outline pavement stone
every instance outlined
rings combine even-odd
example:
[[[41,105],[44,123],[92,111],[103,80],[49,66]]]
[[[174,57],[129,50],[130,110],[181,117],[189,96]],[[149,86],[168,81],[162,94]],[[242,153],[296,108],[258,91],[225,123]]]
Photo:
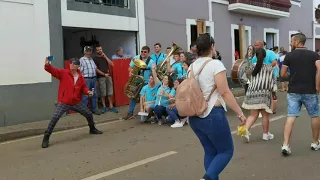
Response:
[[[27,123],[10,126],[0,127],[0,142],[8,141],[26,137],[31,136],[40,135],[44,133],[50,120],[45,120],[29,123]],[[54,132],[87,126],[87,122],[84,117],[77,113],[73,114],[67,115],[61,118],[57,124],[55,128]],[[127,114],[128,106],[117,107],[119,113],[108,112],[104,114],[98,116],[94,114],[94,120],[96,124],[103,123],[111,121],[119,120]],[[231,88],[232,92],[233,92],[234,96],[239,97],[244,95],[244,91],[243,88]],[[136,106],[136,113],[138,110],[138,106]]]

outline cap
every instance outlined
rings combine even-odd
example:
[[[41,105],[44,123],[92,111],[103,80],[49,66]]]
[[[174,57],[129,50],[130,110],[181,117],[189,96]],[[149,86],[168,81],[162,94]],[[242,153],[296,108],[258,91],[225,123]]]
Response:
[[[87,51],[92,51],[93,50],[91,46],[85,46],[84,49],[85,53]]]

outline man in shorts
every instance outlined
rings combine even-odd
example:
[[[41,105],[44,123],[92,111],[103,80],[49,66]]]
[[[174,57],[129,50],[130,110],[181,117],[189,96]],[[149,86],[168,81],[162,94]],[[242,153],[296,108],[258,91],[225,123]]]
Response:
[[[291,36],[291,46],[293,51],[287,54],[282,65],[281,76],[286,78],[288,68],[290,68],[289,83],[289,87],[287,96],[288,108],[288,116],[285,124],[284,131],[284,140],[283,145],[281,149],[283,155],[287,155],[291,154],[291,149],[289,143],[292,130],[295,119],[300,116],[300,113],[302,104],[307,108],[308,113],[312,120],[312,129],[313,141],[311,144],[311,149],[316,151],[320,149],[319,137],[320,121],[319,119],[318,92],[320,89],[320,56],[315,52],[305,49],[306,36],[302,33],[298,33]]]
[[[113,66],[113,62],[105,55],[100,45],[97,45],[96,48],[97,55],[98,56],[94,57],[94,61],[97,67],[96,72],[97,70],[98,81],[103,109],[102,107],[101,113],[106,113],[107,111],[111,111],[118,114],[118,110],[113,106],[113,98],[112,100],[113,92],[113,85],[112,78],[110,74],[109,65]],[[108,98],[109,107],[106,107],[106,95]]]

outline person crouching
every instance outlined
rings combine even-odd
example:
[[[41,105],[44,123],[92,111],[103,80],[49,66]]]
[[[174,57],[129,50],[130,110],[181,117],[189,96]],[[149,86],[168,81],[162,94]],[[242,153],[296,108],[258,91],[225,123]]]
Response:
[[[52,118],[50,122],[46,131],[45,132],[42,144],[42,148],[47,148],[49,145],[49,138],[52,133],[55,126],[63,114],[69,110],[75,111],[86,117],[90,130],[90,134],[101,134],[104,133],[96,129],[93,119],[93,115],[91,111],[81,102],[83,93],[84,94],[92,96],[94,91],[89,91],[86,85],[86,81],[78,69],[81,63],[77,60],[72,60],[70,65],[70,69],[60,69],[56,68],[51,65],[49,60],[46,57],[44,69],[60,81],[58,96],[58,103],[55,110]]]

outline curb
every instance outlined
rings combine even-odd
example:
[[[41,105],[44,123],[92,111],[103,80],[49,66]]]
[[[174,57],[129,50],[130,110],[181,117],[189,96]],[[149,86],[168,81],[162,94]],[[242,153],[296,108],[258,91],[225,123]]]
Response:
[[[12,132],[3,134],[0,135],[0,143],[8,141],[10,141],[25,138],[33,136],[43,135],[46,129],[47,128],[42,128],[44,129],[30,129],[19,131]],[[82,127],[86,127],[89,125],[85,124],[82,124],[84,125],[78,125],[67,127],[59,127],[55,128],[53,134],[57,132],[73,129],[82,128]],[[104,120],[96,122],[95,123],[96,125],[101,124],[108,122],[116,121],[122,119],[120,118],[114,118],[112,119]]]
[[[4,142],[9,141],[20,139],[33,136],[43,135],[46,128],[38,128],[36,129],[30,129],[12,132],[7,133],[3,134],[0,134],[0,143]],[[85,127],[88,125],[86,124],[82,124],[84,125],[78,125],[67,127],[56,127],[54,131],[55,132],[63,131],[73,129]],[[99,124],[115,121],[122,119],[118,117],[119,118],[115,118],[104,120],[94,122],[98,125]],[[233,93],[235,97],[245,96],[244,90],[233,90]]]

